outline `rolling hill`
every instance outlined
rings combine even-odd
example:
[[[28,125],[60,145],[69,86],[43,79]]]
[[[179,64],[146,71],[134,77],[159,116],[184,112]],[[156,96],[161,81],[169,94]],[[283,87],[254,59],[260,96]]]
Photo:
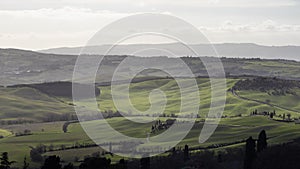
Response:
[[[49,91],[49,83],[29,85],[22,85],[0,88],[0,113],[1,121],[13,121],[16,123],[22,123],[26,121],[38,122],[45,121],[71,120],[76,118],[70,93],[64,96],[65,89],[63,89],[64,93],[57,93],[59,90],[54,93],[50,93],[55,89],[60,89],[57,84],[66,84],[66,82],[63,83],[57,83],[56,87]],[[238,97],[228,90],[227,95],[225,109],[223,116],[227,116],[231,117],[238,116],[246,116],[256,109],[259,111],[271,111],[275,110],[278,114],[292,114],[292,117],[298,118],[299,114],[298,115],[299,105],[296,103],[300,93],[298,88],[289,88],[289,94],[281,95],[273,95],[266,91],[254,90],[236,90],[239,95],[253,100],[246,100]],[[152,90],[158,88],[165,92],[168,101],[166,107],[165,114],[170,115],[179,113],[180,97],[180,93],[176,82],[172,79],[163,78],[161,79],[157,78],[138,82],[131,84],[130,93],[131,102],[138,110],[143,111],[147,110],[150,105],[148,96]],[[202,117],[206,117],[210,106],[210,83],[208,78],[197,78],[198,86],[200,90],[200,104],[199,115]],[[101,112],[108,111],[117,112],[110,94],[111,90],[110,86],[99,86],[97,90],[101,92],[100,96],[97,96],[97,100],[100,106]],[[245,77],[240,78],[227,78],[227,90],[233,87],[237,84],[241,83],[241,79],[245,79]],[[276,79],[275,81],[281,82],[286,80]],[[291,94],[295,92],[298,95]],[[254,101],[255,99],[262,102]],[[273,105],[278,105],[277,107]]]
[[[36,84],[34,85],[23,85],[0,88],[0,114],[1,120],[0,127],[0,135],[4,136],[0,141],[0,151],[8,151],[12,160],[22,161],[25,156],[30,156],[30,146],[34,147],[44,143],[48,148],[51,147],[56,151],[47,151],[42,155],[59,155],[66,163],[74,161],[74,155],[81,161],[85,156],[104,151],[100,148],[96,147],[89,147],[77,149],[72,148],[61,150],[62,145],[65,147],[71,147],[77,144],[87,145],[95,143],[85,134],[79,123],[74,123],[69,126],[67,134],[62,131],[63,122],[44,122],[46,121],[69,120],[76,116],[71,116],[74,112],[73,106],[69,97],[65,96],[50,94],[42,90],[44,84]],[[211,138],[203,144],[199,145],[198,140],[199,133],[203,125],[203,121],[206,116],[210,103],[210,83],[208,78],[196,78],[200,89],[200,103],[199,116],[196,123],[190,132],[186,137],[178,146],[189,145],[195,149],[219,151],[224,151],[228,148],[239,147],[244,146],[245,139],[251,135],[256,138],[257,133],[263,129],[267,131],[269,137],[268,144],[274,145],[292,141],[300,137],[299,130],[300,126],[290,122],[280,121],[278,116],[272,119],[267,116],[260,115],[254,116],[249,115],[255,108],[259,112],[276,110],[277,116],[284,114],[290,113],[292,118],[299,118],[299,113],[276,107],[260,102],[241,99],[228,90],[225,110],[219,126]],[[132,83],[130,87],[130,95],[132,103],[136,108],[142,111],[147,110],[150,104],[148,98],[149,93],[155,88],[159,88],[164,91],[168,99],[165,113],[167,117],[159,117],[164,121],[170,118],[171,114],[178,112],[178,104],[180,104],[180,94],[176,82],[170,78],[156,78]],[[238,94],[244,97],[250,98],[269,99],[269,103],[283,107],[297,110],[299,105],[292,101],[299,96],[290,94],[280,95],[268,95],[268,91],[239,88]],[[145,137],[145,133],[151,129],[152,123],[136,124],[121,117],[115,117],[106,119],[113,128],[126,135],[133,137]],[[116,111],[110,95],[110,86],[103,86],[99,86],[101,93],[97,98],[101,110],[114,113]],[[227,78],[227,88],[229,89],[233,87],[237,84],[243,83],[247,78],[252,81],[256,77]],[[97,121],[85,122],[96,127],[98,132],[105,134],[102,127],[104,120],[95,120]],[[282,79],[266,78],[272,82],[269,90],[274,90],[273,86],[279,86],[288,81]],[[31,130],[32,134],[25,136],[17,137],[12,134],[26,129]],[[114,162],[118,161],[121,157],[107,155]],[[298,90],[292,86],[289,90],[294,91],[298,94]],[[30,162],[32,166],[39,166],[39,163]],[[13,165],[21,167],[21,162]],[[257,86],[254,80],[252,86]],[[46,83],[46,89],[50,85]],[[75,161],[75,165],[79,164]]]
[[[7,86],[21,84],[27,84],[62,81],[69,81],[72,79],[74,67],[77,57],[76,55],[66,55],[48,54],[15,49],[0,49],[0,79],[1,77],[0,85]],[[298,72],[300,71],[300,63],[295,61],[278,59],[263,59],[255,58],[257,59],[235,58],[221,58],[225,72],[227,77],[250,76],[258,76],[275,77],[287,79],[296,79],[300,80],[300,76]],[[130,66],[128,66],[126,71],[131,71],[136,67],[135,63],[139,63],[139,61],[147,62],[168,63],[170,69],[175,70],[179,76],[183,72],[175,61],[180,58],[157,57],[141,57],[121,55],[114,55],[112,56],[106,56],[100,66],[96,79],[96,83],[110,82],[111,80],[112,74],[121,62],[126,58],[131,57],[133,61]],[[207,76],[206,68],[198,57],[183,57],[181,58],[190,68],[195,76]],[[154,76],[165,76],[165,75],[156,70],[150,70],[142,72],[141,76],[151,77]],[[90,67],[89,63],[83,63],[86,68]],[[95,78],[86,75],[86,79]],[[94,58],[98,56],[90,56]]]

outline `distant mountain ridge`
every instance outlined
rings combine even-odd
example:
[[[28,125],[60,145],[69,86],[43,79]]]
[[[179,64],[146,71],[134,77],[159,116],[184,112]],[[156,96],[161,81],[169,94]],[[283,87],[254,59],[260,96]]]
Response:
[[[300,46],[267,46],[259,45],[251,43],[225,43],[221,44],[213,44],[220,57],[233,57],[250,58],[257,57],[265,59],[277,59],[296,60],[300,61]],[[192,53],[187,53],[186,50],[183,50],[183,46],[178,43],[170,43],[168,44],[137,44],[123,45],[119,45],[108,55],[131,55],[137,51],[142,50],[146,48],[150,48],[154,49],[158,47],[166,51],[170,51],[180,56],[189,56],[194,54]],[[41,50],[38,52],[46,53],[70,55],[78,55],[83,48],[84,47],[63,47],[61,48],[56,48]],[[199,56],[217,56],[211,49],[211,45],[207,44],[200,44],[198,45],[188,45],[195,48],[199,51]],[[106,50],[109,45],[103,45],[101,46],[88,46],[84,48],[84,54],[106,54]],[[139,53],[136,55],[145,57],[154,56],[172,56],[167,53],[155,50],[148,50]]]

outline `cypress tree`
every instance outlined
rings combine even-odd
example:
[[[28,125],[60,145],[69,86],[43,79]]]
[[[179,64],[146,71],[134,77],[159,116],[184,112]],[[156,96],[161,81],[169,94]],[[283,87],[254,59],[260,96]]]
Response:
[[[262,130],[259,135],[257,143],[257,152],[261,152],[262,150],[266,149],[267,145],[267,138],[265,130]]]
[[[246,141],[246,149],[245,156],[244,165],[244,169],[252,169],[252,165],[254,160],[256,156],[255,145],[255,140],[251,137],[249,137]]]

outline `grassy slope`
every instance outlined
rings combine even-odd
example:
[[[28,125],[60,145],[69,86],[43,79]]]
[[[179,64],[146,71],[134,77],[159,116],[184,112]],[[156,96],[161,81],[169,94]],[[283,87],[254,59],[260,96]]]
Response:
[[[74,112],[71,106],[61,102],[55,98],[51,97],[32,88],[22,87],[24,88],[6,88],[0,87],[0,120],[15,120],[22,119],[34,121],[40,121],[45,118],[49,115],[61,114]]]
[[[244,64],[240,64],[243,69],[245,70],[249,70],[258,72],[257,76],[258,75],[260,75],[272,77],[273,76],[285,78],[297,78],[300,76],[298,75],[299,69],[299,62],[295,62],[283,60],[263,60],[255,61],[247,60],[249,61],[244,61]]]
[[[177,113],[179,112],[180,98],[180,93],[177,86],[176,82],[167,78],[162,80],[155,80],[138,83],[131,85],[130,92],[131,101],[134,107],[142,111],[148,110],[149,106],[149,101],[148,96],[152,89],[159,88],[164,91],[168,99],[168,102],[165,111],[166,114]],[[243,115],[249,115],[255,108],[259,111],[273,111],[274,109],[279,113],[288,113],[281,109],[276,108],[263,104],[258,103],[251,101],[242,100],[234,96],[233,96],[231,92],[227,92],[226,104],[225,108],[224,115],[230,116]],[[208,79],[202,79],[197,80],[199,85],[200,93],[200,108],[199,113],[203,118],[207,114],[209,109],[210,103],[210,90],[210,83]],[[111,98],[110,87],[101,87],[102,95],[98,99],[100,106],[100,110],[115,110],[115,107]],[[227,79],[227,88],[231,88],[238,79]],[[281,104],[281,100],[277,100],[278,104]],[[284,103],[287,100],[282,100],[284,105]],[[292,113],[294,112],[287,112]]]
[[[294,112],[290,112],[286,111],[285,113],[292,113],[293,117],[294,117],[298,118],[300,115],[299,113],[294,113],[300,111],[299,98],[300,100],[300,90],[298,89],[293,89],[293,91],[296,91],[297,95],[288,94],[284,95],[271,95],[266,92],[252,91],[254,90],[249,91],[245,90],[239,91],[238,92],[239,95],[244,97],[261,101],[266,102],[268,102],[275,105],[279,105],[286,108],[294,110]]]
[[[0,152],[7,151],[9,152],[12,160],[20,161],[16,165],[20,166],[24,156],[29,156],[30,146],[35,146],[42,143],[47,145],[54,144],[55,146],[66,145],[72,145],[76,142],[92,142],[83,131],[79,124],[74,124],[70,125],[70,133],[62,133],[62,122],[56,123],[45,123],[21,125],[1,126],[0,135],[8,136],[0,141]],[[286,123],[274,121],[261,116],[253,117],[244,117],[223,118],[217,130],[209,140],[200,146],[208,146],[214,144],[229,143],[245,139],[252,134],[255,138],[260,130],[265,129],[271,138],[268,143],[278,143],[285,142],[300,137],[300,126],[293,123]],[[46,110],[57,110],[57,113],[63,113],[66,108],[64,104],[55,99],[41,93],[31,94],[25,93],[29,91],[33,93],[38,92],[34,90],[26,88],[14,89],[8,89],[2,88],[0,98],[4,100],[6,104],[1,103],[3,108],[18,109],[25,111],[25,116],[33,118],[38,118],[45,114],[36,114],[37,110],[41,109],[42,112],[47,113]],[[175,82],[167,79],[161,80],[154,80],[137,83],[131,86],[131,96],[132,102],[139,110],[145,110],[149,107],[148,95],[151,90],[159,86],[166,94],[169,100],[165,113],[176,113],[178,108],[176,105],[180,103],[178,89]],[[233,116],[241,114],[248,115],[252,110],[257,109],[260,111],[275,109],[267,105],[263,105],[252,101],[245,101],[238,98],[227,91],[227,97],[226,106],[224,114],[229,116]],[[132,123],[128,124],[124,119],[120,118],[108,119],[110,124],[124,134],[135,137],[145,137],[145,131],[151,130],[149,126],[145,124],[138,127]],[[198,79],[201,96],[201,107],[200,111],[201,115],[207,113],[210,101],[210,88],[208,79]],[[102,93],[98,100],[102,109],[110,110],[115,108],[111,100],[110,91],[110,87],[101,87]],[[197,124],[181,144],[182,145],[186,144],[198,146],[198,137],[203,124]],[[34,133],[34,135],[19,137],[13,137],[9,131],[21,131],[26,128],[31,129]],[[88,148],[90,149],[78,149],[77,154],[80,158],[100,150],[98,149]],[[74,150],[56,152],[67,160],[72,160],[74,156]],[[239,79],[227,79],[227,87],[230,88]],[[284,110],[276,110],[278,113]],[[21,107],[27,105],[30,107]],[[59,111],[61,107],[63,111]],[[1,115],[4,115],[1,110]]]
[[[296,125],[293,123],[286,123],[274,121],[262,116],[258,116],[254,117],[239,117],[222,119],[220,124],[216,131],[208,141],[202,145],[198,144],[198,138],[202,127],[202,123],[197,123],[185,139],[180,144],[182,147],[185,143],[191,146],[201,146],[205,147],[213,144],[230,143],[245,139],[250,136],[257,137],[258,133],[263,129],[267,130],[268,137],[272,137],[267,141],[271,144],[276,144],[286,142],[300,137],[300,125]],[[71,124],[69,133],[63,133],[61,129],[62,123],[41,123],[39,127],[35,126],[34,135],[18,137],[10,136],[0,140],[0,152],[8,151],[12,160],[22,161],[24,155],[29,156],[30,146],[35,146],[41,143],[48,145],[52,144],[55,146],[59,146],[63,144],[68,146],[73,145],[76,141],[79,142],[91,143],[92,142],[83,131],[79,124]],[[139,128],[132,124],[128,124],[126,120],[122,118],[107,119],[112,127],[125,134],[134,137],[145,137],[145,131],[150,130],[150,125],[139,125]],[[93,152],[102,151],[98,148],[90,148],[86,149],[82,149],[62,151],[47,153],[47,155],[54,154],[60,154],[65,161],[72,161],[76,155],[77,156],[82,159],[85,155],[91,155]],[[92,125],[101,125],[104,121],[94,121]],[[107,134],[109,138],[110,133],[100,132],[103,134]],[[44,127],[44,132],[39,130]],[[102,131],[100,127],[98,131]],[[14,128],[17,129],[19,125]],[[19,166],[22,164],[15,164]],[[31,125],[37,125],[36,123]],[[32,165],[38,165],[37,163]]]

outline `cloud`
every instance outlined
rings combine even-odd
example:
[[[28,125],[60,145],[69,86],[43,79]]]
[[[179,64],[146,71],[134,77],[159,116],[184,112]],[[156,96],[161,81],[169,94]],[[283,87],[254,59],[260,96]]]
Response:
[[[0,18],[1,22],[0,33],[0,47],[19,47],[33,49],[37,49],[62,46],[77,46],[84,45],[89,38],[102,27],[120,18],[145,11],[153,10],[168,14],[174,14],[185,19],[194,25],[205,24],[200,29],[207,34],[212,41],[217,42],[237,42],[241,41],[246,42],[273,43],[275,38],[278,43],[288,44],[289,42],[300,44],[300,24],[299,26],[297,11],[293,11],[288,8],[283,8],[283,15],[277,13],[277,8],[273,9],[273,7],[284,7],[297,5],[296,0],[191,0],[167,0],[163,1],[157,0],[148,1],[136,0],[127,0],[121,1],[113,0],[109,1],[89,0],[85,1],[77,0],[46,0],[41,2],[40,0],[29,0],[25,1],[13,0],[8,1],[0,1]],[[246,10],[242,9],[234,10],[226,7],[248,8],[253,7],[270,7],[271,9],[252,9]],[[279,20],[265,20],[266,17],[278,19]],[[223,23],[217,25],[219,21]],[[280,15],[281,20],[277,17]],[[177,11],[184,11],[182,13]]]
[[[237,24],[231,21],[226,21],[220,25],[215,27],[209,27],[203,26],[199,28],[208,39],[213,43],[254,43],[266,45],[300,45],[300,25],[281,24],[271,20],[264,20],[266,21],[256,23],[242,24]]]
[[[206,26],[199,27],[199,29],[204,31],[219,32],[239,32],[243,33],[260,32],[282,32],[280,33],[289,32],[300,32],[300,25],[282,24],[280,24],[272,20],[266,20],[262,22],[258,23],[240,24],[236,24],[233,22],[229,20],[224,22],[219,26],[213,27],[204,27]]]
[[[141,8],[149,7],[162,9],[169,8],[187,7],[191,8],[208,7],[261,7],[273,7],[290,6],[294,6],[298,4],[298,0],[184,0],[186,1],[178,0],[163,0],[165,1],[157,0],[125,0],[121,1],[117,0],[108,0],[104,1],[94,0],[42,0],[28,0],[24,1],[16,0],[10,0],[8,1],[0,1],[0,10],[12,9],[16,10],[29,9],[52,8],[61,8],[65,6],[70,6],[79,8],[84,7],[94,9],[109,10],[107,9],[116,11],[120,10],[135,11]]]
[[[0,19],[3,24],[0,28],[0,33],[26,33],[33,32],[38,33],[55,32],[59,32],[66,31],[64,32],[81,31],[92,30],[97,31],[94,29],[102,27],[107,24],[117,19],[130,15],[130,13],[119,13],[111,11],[104,10],[98,11],[90,10],[92,9],[82,8],[65,7],[57,9],[48,8],[44,8],[36,10],[19,10],[15,11],[9,10],[0,10]]]
[[[0,19],[3,24],[1,25],[0,30],[1,34],[0,39],[0,47],[18,47],[32,49],[36,49],[65,46],[83,46],[95,33],[108,24],[116,20],[136,13],[117,12],[105,10],[94,10],[87,8],[64,7],[56,9],[50,8],[45,8],[34,10],[0,10]],[[161,12],[166,14],[167,12]]]
[[[130,13],[119,13],[105,10],[97,11],[85,8],[64,7],[64,8],[55,9],[51,8],[44,8],[36,10],[0,10],[0,19],[2,24],[0,28],[1,35],[0,40],[0,47],[8,47],[10,46],[15,47],[20,46],[24,48],[36,49],[57,46],[72,46],[83,45],[94,33],[107,24],[122,17],[130,15]]]

